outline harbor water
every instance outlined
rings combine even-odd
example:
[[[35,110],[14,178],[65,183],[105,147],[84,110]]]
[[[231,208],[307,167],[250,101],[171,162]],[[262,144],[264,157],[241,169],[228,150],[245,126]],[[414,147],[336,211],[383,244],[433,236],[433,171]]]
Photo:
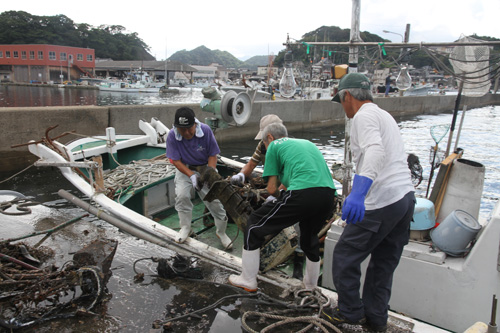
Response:
[[[112,92],[101,91],[94,89],[82,89],[47,87],[39,87],[4,85],[0,85],[0,107],[31,107],[55,106],[94,105],[98,106],[113,105],[155,105],[185,103],[195,103],[200,102],[203,97],[201,92],[202,88],[181,88],[178,93],[169,94],[149,93],[134,93]]]
[[[176,253],[172,250],[153,245],[120,232],[105,222],[94,217],[84,217],[81,221],[51,236],[44,244],[54,249],[57,262],[63,262],[84,245],[99,237],[116,239],[119,243],[112,267],[113,275],[108,283],[109,296],[95,316],[49,322],[39,326],[22,330],[24,332],[80,331],[91,332],[149,332],[156,321],[205,307],[228,295],[237,294],[235,290],[225,284],[230,273],[224,269],[201,263],[205,278],[197,282],[181,279],[167,280],[155,277],[157,264],[150,260],[138,260],[151,257],[168,258]],[[18,191],[44,204],[37,213],[37,206],[33,207],[34,214],[41,216],[13,217],[2,217],[0,227],[2,238],[21,233],[26,234],[34,230],[45,230],[86,212],[60,198],[56,192],[62,188],[80,197],[79,192],[54,169],[33,167],[9,180],[0,183],[0,189]],[[486,169],[480,212],[480,217],[487,219],[500,196],[500,141],[496,135],[500,130],[500,105],[468,110],[465,115],[458,146],[464,150],[464,158],[483,164]],[[452,115],[451,109],[448,113],[397,119],[408,152],[417,155],[423,168],[424,179],[416,189],[418,196],[425,196],[430,172],[430,148],[436,144],[430,133],[431,126],[451,123]],[[234,299],[222,303],[199,318],[183,319],[171,326],[171,331],[194,332],[241,332],[241,300]],[[335,126],[301,131],[291,132],[290,136],[311,140],[322,152],[329,166],[342,162],[344,153],[344,126]],[[156,103],[157,96],[103,96],[97,91],[80,91],[78,97],[65,98],[66,94],[72,94],[69,89],[60,89],[60,102],[82,105],[95,104],[99,105],[124,104],[123,100],[130,99],[128,104]],[[224,143],[220,145],[222,155],[246,162],[254,151],[257,141],[246,140]],[[0,88],[0,106],[46,106],[43,97],[48,91],[32,93],[31,105],[20,105],[26,98],[13,98],[9,87],[9,97],[5,97],[5,86]],[[139,272],[145,273],[144,281],[137,281],[133,278]],[[446,149],[448,134],[439,144],[440,149]],[[455,135],[462,116],[459,112]],[[31,243],[36,243],[40,238],[35,236]],[[11,102],[17,105],[4,105]],[[139,97],[144,99],[138,102]]]

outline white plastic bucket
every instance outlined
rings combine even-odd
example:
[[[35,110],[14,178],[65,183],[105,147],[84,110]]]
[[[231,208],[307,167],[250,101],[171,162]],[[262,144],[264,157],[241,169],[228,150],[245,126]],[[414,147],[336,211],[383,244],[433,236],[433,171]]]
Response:
[[[439,226],[431,231],[430,235],[434,245],[442,251],[452,256],[459,256],[464,254],[470,250],[467,247],[471,241],[475,238],[481,227],[477,220],[470,214],[462,210],[455,210],[447,216]]]

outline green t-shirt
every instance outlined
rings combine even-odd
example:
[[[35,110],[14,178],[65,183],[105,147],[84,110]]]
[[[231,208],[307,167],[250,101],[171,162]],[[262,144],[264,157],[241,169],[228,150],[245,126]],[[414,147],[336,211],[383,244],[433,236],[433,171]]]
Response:
[[[325,160],[319,149],[311,141],[285,137],[271,142],[267,149],[263,177],[277,176],[282,184],[286,186],[287,190],[298,190],[316,187],[327,187],[335,189],[332,177]]]

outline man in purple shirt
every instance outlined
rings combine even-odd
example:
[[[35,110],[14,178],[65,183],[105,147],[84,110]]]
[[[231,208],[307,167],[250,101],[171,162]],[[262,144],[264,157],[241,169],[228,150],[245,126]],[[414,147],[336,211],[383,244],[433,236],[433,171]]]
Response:
[[[175,208],[178,213],[181,228],[176,242],[183,243],[192,233],[191,225],[193,205],[191,199],[193,189],[197,192],[202,201],[210,189],[199,182],[199,167],[206,166],[216,169],[217,155],[221,152],[209,126],[196,119],[193,109],[182,107],[177,110],[175,115],[174,126],[168,133],[166,155],[177,169],[175,177],[175,189],[176,199]],[[226,235],[227,219],[226,212],[218,199],[211,202],[203,201],[214,218],[216,229],[216,234],[221,241],[224,249],[230,249],[232,245],[231,239]]]

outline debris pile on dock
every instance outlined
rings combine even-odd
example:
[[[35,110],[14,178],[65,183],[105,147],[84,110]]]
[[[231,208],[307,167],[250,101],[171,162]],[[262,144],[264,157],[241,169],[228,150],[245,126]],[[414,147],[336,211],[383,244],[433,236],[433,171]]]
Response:
[[[116,251],[117,242],[113,240],[97,240],[74,254],[73,260],[64,263],[60,269],[53,264],[44,267],[43,262],[49,259],[54,255],[49,248],[34,248],[22,243],[0,243],[0,326],[9,329],[17,329],[30,326],[55,319],[69,318],[80,315],[93,315],[95,307],[106,296],[106,283],[111,275],[110,266]]]

